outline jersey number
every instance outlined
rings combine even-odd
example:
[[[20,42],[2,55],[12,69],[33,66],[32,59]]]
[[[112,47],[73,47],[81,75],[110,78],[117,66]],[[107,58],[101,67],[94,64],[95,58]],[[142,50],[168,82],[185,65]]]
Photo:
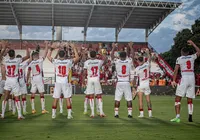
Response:
[[[145,74],[145,78],[147,78],[147,69],[143,69],[145,70],[143,71]]]
[[[36,65],[36,70],[39,74],[40,73],[40,69],[39,65]]]
[[[187,69],[191,69],[191,61],[188,60],[186,63],[187,67]]]
[[[95,66],[91,68],[92,74],[93,76],[97,75],[98,71],[98,66]]]
[[[59,71],[59,75],[60,74],[64,76],[66,75],[66,66],[60,66],[58,67]]]
[[[10,76],[14,76],[14,74],[16,67],[15,65],[10,65],[12,66],[7,66],[8,74]]]
[[[126,65],[122,65],[122,74],[126,74]]]

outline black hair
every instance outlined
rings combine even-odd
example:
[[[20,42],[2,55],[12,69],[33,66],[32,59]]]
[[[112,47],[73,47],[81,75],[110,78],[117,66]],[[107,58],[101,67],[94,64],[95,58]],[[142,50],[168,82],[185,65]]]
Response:
[[[10,57],[15,57],[15,51],[12,49],[8,51],[9,58]]]
[[[90,51],[90,56],[91,58],[95,58],[96,56],[96,51]]]
[[[17,58],[22,58],[22,56],[18,54],[16,57]]]
[[[65,57],[65,53],[66,54],[64,50],[60,50],[58,54],[60,58],[61,58]]]
[[[186,55],[189,54],[189,48],[188,47],[184,47],[180,50]]]
[[[39,54],[40,50],[40,46],[38,45],[36,48],[36,52],[38,52]]]
[[[122,52],[121,51],[119,55],[120,57],[121,58],[126,58],[127,57],[127,53],[123,51]]]
[[[142,56],[141,55],[138,59],[139,62],[143,62],[144,61],[144,57]]]
[[[40,53],[37,51],[33,51],[32,54],[32,56],[37,55]]]

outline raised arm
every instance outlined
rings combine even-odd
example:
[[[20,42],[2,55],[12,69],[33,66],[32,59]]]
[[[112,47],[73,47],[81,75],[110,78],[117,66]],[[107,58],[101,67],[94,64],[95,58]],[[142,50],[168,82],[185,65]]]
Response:
[[[26,57],[25,55],[22,59],[22,62],[25,61],[30,58],[30,47],[29,49],[27,44],[29,44],[27,42],[23,42],[23,44],[26,48]]]
[[[114,60],[115,56],[114,57],[114,53],[116,46],[116,45],[117,44],[113,43],[112,44],[111,57],[112,60]]]
[[[0,60],[2,60],[2,58],[4,55],[8,46],[8,42],[4,41],[1,41],[2,49],[0,55]]]
[[[133,47],[133,42],[129,42],[131,43],[128,43],[128,45],[130,48],[131,52],[131,56],[132,60],[134,60],[135,54]]]
[[[150,64],[151,62],[151,55],[149,50],[148,47],[145,51],[147,55],[148,61]]]
[[[74,50],[75,58],[73,58],[74,64],[78,62],[79,61],[79,57],[77,49],[74,43],[71,43],[70,45],[73,49]]]
[[[191,40],[186,41],[195,48],[197,56],[199,57],[200,55],[200,49],[197,45],[196,47],[196,44]]]
[[[48,41],[43,42],[45,43],[45,48],[43,58],[45,59],[46,58],[48,53],[49,43]]]

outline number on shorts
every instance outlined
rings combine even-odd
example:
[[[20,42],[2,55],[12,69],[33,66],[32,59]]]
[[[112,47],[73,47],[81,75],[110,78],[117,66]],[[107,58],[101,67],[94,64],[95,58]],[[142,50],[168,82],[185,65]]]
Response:
[[[40,73],[40,69],[39,65],[36,65],[36,70],[39,74]]]
[[[122,74],[126,74],[126,65],[122,65]]]
[[[91,68],[92,74],[93,76],[97,75],[98,71],[98,66],[95,66]]]
[[[147,69],[143,69],[145,70],[143,71],[145,74],[145,78],[147,78]]]
[[[10,76],[14,76],[15,71],[16,67],[15,65],[10,65],[12,66],[7,66],[8,74]]]
[[[64,76],[66,75],[66,66],[60,66],[58,67],[59,71],[59,75],[60,74]]]
[[[191,61],[188,60],[186,63],[187,67],[187,69],[191,69]]]

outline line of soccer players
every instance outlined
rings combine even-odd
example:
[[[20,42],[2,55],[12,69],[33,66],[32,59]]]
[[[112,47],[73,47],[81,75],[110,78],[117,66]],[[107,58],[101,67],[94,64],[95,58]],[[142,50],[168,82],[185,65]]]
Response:
[[[68,111],[68,119],[72,119],[72,104],[71,100],[72,92],[72,86],[70,82],[70,76],[72,67],[82,59],[85,60],[84,65],[84,69],[82,77],[82,86],[86,87],[85,94],[87,95],[84,104],[84,114],[87,114],[87,103],[89,102],[91,110],[91,118],[95,117],[94,108],[95,108],[94,99],[96,96],[96,103],[97,113],[102,117],[106,116],[103,111],[103,105],[102,94],[103,94],[100,82],[100,72],[102,65],[106,64],[108,60],[107,56],[102,56],[102,59],[97,59],[96,51],[92,50],[89,53],[89,59],[81,58],[79,55],[75,44],[66,42],[60,43],[50,43],[45,40],[45,50],[43,56],[40,56],[38,51],[33,51],[30,57],[30,49],[27,48],[25,58],[20,55],[15,56],[15,51],[8,48],[9,44],[5,41],[2,41],[1,44],[3,48],[0,55],[0,58],[3,65],[1,87],[5,79],[4,93],[5,92],[4,100],[2,102],[2,111],[1,118],[4,118],[7,102],[11,93],[15,98],[15,104],[18,114],[18,119],[24,119],[24,118],[21,112],[21,104],[23,108],[23,114],[26,115],[26,104],[27,84],[31,75],[32,78],[31,83],[31,100],[32,114],[36,113],[34,100],[35,98],[35,94],[38,90],[40,94],[42,113],[44,114],[49,112],[45,110],[45,108],[43,73],[43,61],[47,58],[54,66],[56,79],[53,97],[54,98],[52,106],[52,119],[56,118],[57,103],[62,95],[66,100],[66,104]],[[138,95],[140,115],[137,117],[144,117],[143,104],[143,93],[146,97],[148,109],[148,116],[152,118],[152,107],[150,97],[151,89],[150,91],[149,80],[151,57],[149,50],[146,48],[147,60],[142,55],[135,60],[135,54],[132,41],[128,45],[131,50],[129,56],[125,51],[117,52],[118,56],[114,55],[118,46],[117,42],[112,44],[111,59],[115,66],[116,74],[117,78],[115,94],[115,104],[114,113],[116,118],[119,118],[119,113],[120,101],[124,95],[127,102],[128,117],[132,119],[132,100]],[[182,56],[177,59],[172,86],[176,87],[176,77],[179,67],[181,70],[182,78],[177,87],[175,104],[176,112],[176,118],[171,120],[174,122],[180,122],[180,102],[182,97],[186,96],[188,99],[189,121],[191,122],[193,109],[192,99],[195,98],[195,89],[194,66],[194,61],[200,54],[200,49],[191,41],[187,42],[196,49],[197,53],[193,55],[189,55],[189,51],[187,48],[183,48],[181,52]],[[138,65],[134,70],[134,79],[130,79],[131,72],[134,67],[133,61],[137,61]],[[74,55],[72,58],[66,50],[66,48],[73,48]],[[57,56],[52,59],[52,52],[56,49],[58,49]],[[133,94],[132,94],[130,82],[133,80]],[[9,58],[3,57],[3,56],[8,53]],[[26,67],[28,67],[27,77],[25,75],[26,71]],[[20,101],[20,97],[22,94],[22,104]],[[62,98],[60,102],[62,103]]]

